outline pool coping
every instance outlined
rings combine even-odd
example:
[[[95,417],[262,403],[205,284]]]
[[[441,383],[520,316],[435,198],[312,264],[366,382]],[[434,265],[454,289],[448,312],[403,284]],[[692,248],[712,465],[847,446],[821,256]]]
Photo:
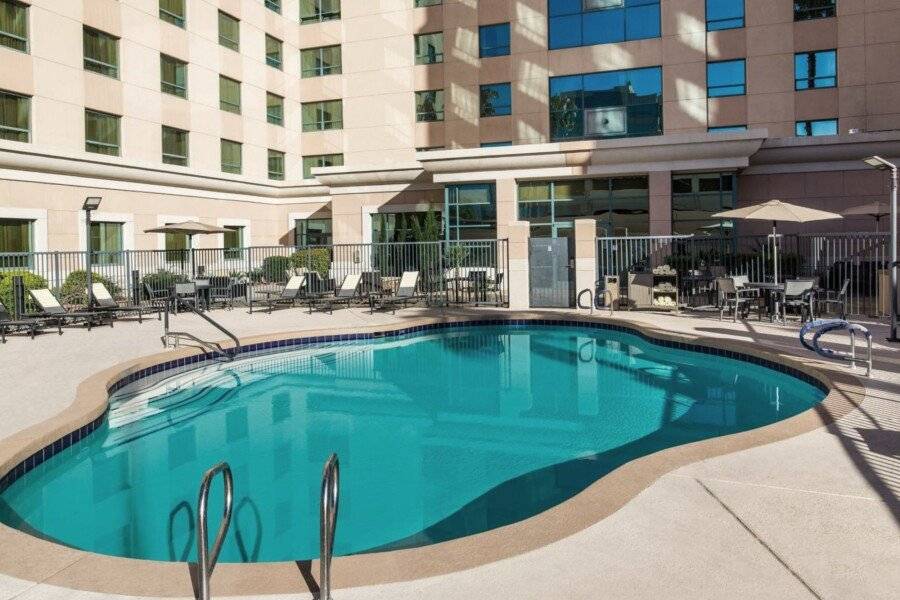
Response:
[[[534,550],[581,531],[615,512],[659,477],[679,467],[708,458],[782,440],[822,427],[846,414],[865,399],[865,389],[857,377],[831,363],[784,354],[737,340],[670,332],[619,317],[613,318],[565,313],[500,311],[469,316],[423,317],[389,325],[311,330],[243,338],[244,347],[285,347],[295,344],[399,335],[441,328],[524,321],[551,324],[585,325],[637,334],[653,343],[744,359],[796,375],[829,390],[823,402],[793,417],[757,429],[668,448],[626,463],[560,504],[528,519],[478,534],[423,547],[335,558],[332,571],[336,588],[414,580],[464,570]],[[0,524],[0,573],[16,578],[85,591],[149,597],[183,597],[194,595],[188,565],[108,556],[73,549]],[[159,371],[160,363],[176,368],[199,362],[200,350],[181,348],[121,363],[86,378],[77,388],[75,401],[59,414],[0,442],[0,481],[19,469],[18,477],[47,457],[86,436],[106,417],[109,391]],[[317,571],[317,561],[300,563],[220,564],[215,571],[214,587],[228,590],[228,596],[298,593],[316,587],[311,574]]]

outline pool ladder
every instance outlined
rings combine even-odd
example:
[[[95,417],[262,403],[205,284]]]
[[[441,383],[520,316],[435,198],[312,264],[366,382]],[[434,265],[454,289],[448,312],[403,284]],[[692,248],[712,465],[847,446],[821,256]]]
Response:
[[[199,493],[197,526],[198,538],[198,600],[210,600],[210,579],[217,563],[224,539],[231,523],[233,502],[233,476],[229,465],[224,461],[210,468],[202,477]],[[320,586],[318,600],[331,600],[331,567],[338,514],[340,469],[338,457],[333,453],[327,460],[323,469],[320,504]],[[212,481],[220,473],[224,479],[224,505],[223,516],[213,545],[210,550],[208,538],[208,498]]]

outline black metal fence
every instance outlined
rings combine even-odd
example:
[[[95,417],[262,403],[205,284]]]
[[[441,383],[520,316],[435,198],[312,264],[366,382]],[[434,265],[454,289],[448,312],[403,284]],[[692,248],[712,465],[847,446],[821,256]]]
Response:
[[[817,278],[819,287],[835,291],[840,290],[845,280],[849,280],[848,297],[848,310],[850,314],[879,316],[886,307],[888,290],[886,276],[890,254],[890,239],[887,233],[842,233],[838,234],[797,234],[779,235],[776,266],[771,235],[743,236],[716,238],[685,236],[598,237],[598,279],[611,274],[623,277],[626,272],[645,271],[667,263],[678,271],[681,302],[693,307],[716,303],[715,277],[745,275],[752,281],[773,281],[777,270],[779,281],[794,278]]]
[[[319,277],[310,277],[319,292],[335,289],[350,273],[361,273],[364,291],[395,292],[404,271],[419,271],[419,293],[433,303],[508,305],[508,244],[506,240],[467,240],[456,242],[410,242],[291,247],[285,246],[180,250],[131,250],[116,252],[94,252],[91,259],[93,279],[104,283],[115,297],[133,303],[145,301],[152,296],[166,293],[174,284],[194,280],[209,280],[210,288],[231,290],[232,300],[251,303],[264,291],[278,289],[294,273],[316,273]],[[0,300],[12,307],[12,276],[23,275],[26,288],[48,287],[67,305],[84,305],[86,282],[86,253],[80,250],[30,253],[0,253]]]

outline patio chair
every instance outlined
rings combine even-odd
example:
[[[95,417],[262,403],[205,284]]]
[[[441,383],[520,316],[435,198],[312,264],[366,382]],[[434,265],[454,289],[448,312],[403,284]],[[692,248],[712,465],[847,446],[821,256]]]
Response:
[[[45,325],[52,324],[57,327],[59,335],[62,335],[62,320],[58,318],[28,318],[14,319],[1,301],[0,304],[0,342],[6,344],[6,337],[7,333],[20,330],[27,330],[33,340],[38,329]]]
[[[285,284],[282,289],[274,292],[269,292],[264,302],[267,306],[267,311],[270,315],[275,307],[287,305],[294,306],[300,298],[300,293],[302,289],[306,284],[307,278],[305,275],[292,275]],[[250,313],[254,307],[251,306]]]
[[[236,294],[235,289],[237,286],[237,278],[228,276],[214,276],[209,279],[209,304],[221,303],[223,307],[233,308]]]
[[[143,285],[145,298],[150,306],[162,310],[170,300],[170,294],[167,289],[157,290],[153,289],[148,282],[144,282]]]
[[[364,299],[360,294],[360,286],[362,278],[362,273],[353,273],[346,276],[339,287],[332,296],[327,296],[310,299],[309,304],[310,315],[316,309],[327,310],[331,315],[336,305],[344,305],[349,306],[352,302]]]
[[[79,311],[67,311],[51,291],[46,288],[28,290],[41,312],[30,316],[39,318],[46,317],[53,317],[63,322],[59,324],[84,322],[89,330],[96,324],[102,325],[105,320],[112,327],[113,325],[113,314],[108,311],[87,310]]]
[[[410,303],[417,301],[422,297],[415,292],[418,286],[419,275],[419,271],[406,271],[402,274],[397,293],[391,296],[379,295],[375,295],[371,297],[370,310],[370,315],[377,309],[385,309],[390,308],[395,315],[397,307],[400,304],[404,308]]]
[[[815,301],[817,314],[829,313],[834,308],[838,309],[834,312],[842,319],[846,320],[847,310],[847,299],[850,279],[848,278],[843,281],[840,291],[828,290],[816,290],[816,296]]]
[[[739,289],[736,285],[733,278],[720,277],[716,279],[716,284],[721,298],[721,302],[719,320],[721,321],[725,312],[730,311],[733,315],[733,321],[736,322],[740,312],[742,319],[746,319],[749,313],[749,308],[756,299],[756,294],[749,294],[747,291]]]
[[[305,288],[302,292],[303,298],[309,300],[326,296],[332,292],[333,284],[329,281],[327,281],[320,276],[318,272],[313,270],[307,273],[307,282]]]
[[[173,290],[172,297],[171,297],[174,311],[177,315],[181,306],[192,306],[194,310],[200,310],[200,298],[196,282],[188,282],[186,283],[175,283]]]
[[[92,310],[105,311],[110,311],[113,315],[126,314],[137,315],[140,324],[142,319],[144,313],[151,314],[155,311],[159,321],[161,318],[161,309],[157,307],[136,305],[124,305],[120,304],[116,301],[102,282],[92,282],[92,294],[93,298],[96,303]]]
[[[815,280],[809,279],[796,279],[794,280],[786,280],[783,295],[780,304],[782,321],[785,322],[788,310],[791,309],[799,311],[802,323],[814,318]]]

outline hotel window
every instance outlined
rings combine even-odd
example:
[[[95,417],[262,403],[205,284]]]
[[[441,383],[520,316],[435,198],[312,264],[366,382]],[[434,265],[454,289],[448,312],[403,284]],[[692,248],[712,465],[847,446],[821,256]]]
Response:
[[[185,263],[188,261],[189,247],[189,239],[186,234],[170,233],[165,233],[164,249],[166,250],[165,256],[166,262],[176,262]]]
[[[794,3],[794,20],[796,21],[835,17],[836,0],[796,0]]]
[[[116,115],[85,109],[85,151],[114,156],[120,156],[120,117]]]
[[[806,52],[795,54],[795,89],[800,90],[835,87],[837,70],[836,65],[836,50],[825,50],[824,51]]]
[[[418,8],[419,7],[424,7],[441,5],[443,0],[414,0],[414,7]]]
[[[223,235],[224,258],[227,260],[238,260],[242,258],[242,250],[244,243],[244,227],[240,226],[231,226],[227,225],[222,227],[227,230]]]
[[[241,174],[242,170],[242,144],[238,142],[225,139],[221,139],[220,143],[221,157],[221,170],[226,173]]]
[[[31,101],[29,97],[0,90],[0,139],[12,141],[25,142],[30,142],[30,109]]]
[[[533,237],[558,237],[562,232],[573,230],[575,218],[591,218],[596,220],[598,235],[640,235],[649,233],[649,190],[647,177],[635,176],[631,177],[603,178],[583,180],[529,181],[518,184],[518,219],[530,222]]]
[[[549,0],[549,49],[574,47],[660,37],[660,7],[659,0]]]
[[[123,223],[109,222],[95,222],[91,222],[90,233],[90,239],[93,263],[99,265],[113,265],[121,263],[123,246]]]
[[[281,15],[282,5],[282,0],[265,0],[265,7]]]
[[[434,32],[414,36],[415,56],[415,65],[443,63],[443,32]]]
[[[482,148],[508,147],[513,145],[511,141],[499,141],[497,142],[484,142],[480,144],[481,149]]]
[[[341,13],[341,7],[340,0],[300,0],[300,20],[302,24],[318,22],[330,20],[340,19]]]
[[[285,179],[285,153],[280,151],[269,149],[268,152],[268,178],[271,180],[278,180],[280,181]]]
[[[4,219],[0,218],[0,253],[27,253],[32,252],[33,224],[32,220],[12,219]],[[25,267],[29,262],[25,256],[20,259],[4,259],[3,267]]]
[[[435,122],[444,120],[444,90],[431,90],[427,91],[419,91],[415,92],[416,122]]]
[[[550,79],[550,110],[551,138],[555,140],[579,138],[611,138],[656,135],[662,134],[662,74],[660,66],[639,69],[603,72],[581,75],[555,77]]]
[[[313,168],[323,167],[340,166],[344,166],[344,158],[343,154],[329,154],[325,155],[320,155],[306,156],[302,158],[303,179],[309,179],[313,177],[311,172]]]
[[[185,0],[159,0],[159,17],[163,20],[184,29],[186,20],[185,5]]]
[[[307,78],[337,74],[341,73],[342,54],[340,45],[335,45],[331,46],[321,47],[301,50],[301,74],[302,78]]]
[[[283,126],[284,118],[284,98],[268,91],[266,95],[267,109],[266,115],[268,123],[276,125]]]
[[[302,103],[302,131],[306,132],[332,130],[338,130],[343,128],[342,112],[342,100],[333,100],[329,101]]]
[[[161,91],[165,93],[177,96],[185,99],[187,95],[187,63],[167,55],[161,54],[160,57],[161,82]]]
[[[821,120],[811,120],[797,121],[795,125],[795,134],[800,137],[811,136],[822,136],[837,135],[838,131],[838,123],[837,119],[825,119]]]
[[[714,133],[719,133],[734,132],[747,131],[747,125],[732,125],[730,126],[723,126],[709,127],[707,132]]]
[[[733,221],[712,218],[715,213],[733,208],[735,203],[736,176],[732,173],[705,173],[701,174],[678,174],[672,176],[672,224],[673,234],[684,235],[698,235],[723,237],[732,234]]]
[[[266,64],[274,68],[281,70],[283,61],[283,45],[282,41],[267,34],[265,37],[265,42]]]
[[[479,26],[479,55],[481,58],[510,55],[510,23],[501,23],[499,24]]]
[[[494,184],[484,183],[452,185],[445,188],[444,225],[445,238],[452,241],[461,240],[484,240],[496,238],[496,194]]]
[[[510,83],[499,83],[497,84],[482,85],[480,88],[480,117],[506,116],[511,114],[511,87]]]
[[[187,131],[165,126],[162,126],[162,163],[181,166],[188,166],[189,146],[189,135]]]
[[[221,75],[219,76],[220,87],[220,109],[226,111],[238,114],[241,114],[241,86],[240,82]]]
[[[745,95],[745,59],[707,63],[707,75],[708,97],[720,97]]]
[[[332,220],[329,218],[313,218],[309,219],[299,219],[295,221],[295,245],[300,246],[323,245],[331,245],[332,241]]]
[[[84,69],[113,78],[118,78],[118,39],[108,34],[88,27],[83,27],[83,63]]]
[[[706,17],[707,31],[723,30],[744,27],[744,0],[706,0]]]
[[[440,235],[440,218],[435,211],[425,211],[421,212],[379,213],[372,213],[372,243],[398,243],[416,241],[438,241],[433,239],[422,239],[428,237],[434,238],[434,234]]]
[[[28,6],[14,0],[0,0],[0,45],[22,52],[28,52]]]
[[[240,24],[239,20],[224,12],[218,11],[218,24],[219,44],[234,51],[239,51],[240,29]]]

